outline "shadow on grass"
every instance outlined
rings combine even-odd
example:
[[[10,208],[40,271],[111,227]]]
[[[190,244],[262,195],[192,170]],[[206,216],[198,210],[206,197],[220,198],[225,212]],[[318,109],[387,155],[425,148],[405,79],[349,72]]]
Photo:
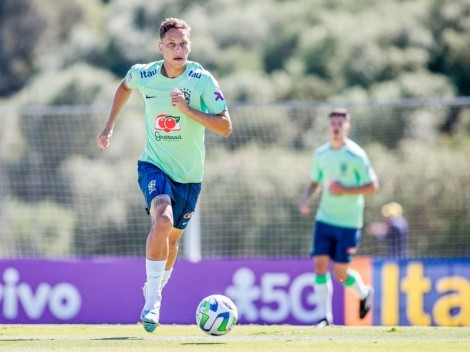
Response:
[[[7,338],[5,339],[0,339],[0,342],[9,342],[30,341],[58,341],[61,339],[55,338],[10,338],[12,339]],[[118,341],[127,340],[143,340],[143,338],[137,337],[111,337],[107,338],[93,338],[89,340],[98,340],[96,341],[103,340],[101,341],[114,340]]]
[[[186,343],[181,343],[181,345],[225,345],[225,343],[219,342],[190,342]]]
[[[6,338],[8,339],[0,339],[0,342],[10,342],[27,341],[40,341],[51,340],[55,340],[52,338],[47,339],[31,338],[10,338],[12,339]]]
[[[112,340],[143,340],[143,338],[139,337],[111,337],[107,338],[95,338],[91,340],[105,340],[103,341]]]

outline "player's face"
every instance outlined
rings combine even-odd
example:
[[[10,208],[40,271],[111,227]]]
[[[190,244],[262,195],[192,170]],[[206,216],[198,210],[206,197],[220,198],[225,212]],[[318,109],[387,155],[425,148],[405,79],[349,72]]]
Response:
[[[333,116],[329,118],[329,121],[328,126],[330,133],[330,135],[333,140],[341,140],[347,137],[348,132],[350,127],[350,124],[348,120],[347,120],[342,116]]]
[[[191,47],[188,30],[184,29],[180,29],[172,28],[166,33],[164,37],[159,43],[159,48],[163,55],[165,66],[171,69],[175,70],[179,70],[184,69]]]

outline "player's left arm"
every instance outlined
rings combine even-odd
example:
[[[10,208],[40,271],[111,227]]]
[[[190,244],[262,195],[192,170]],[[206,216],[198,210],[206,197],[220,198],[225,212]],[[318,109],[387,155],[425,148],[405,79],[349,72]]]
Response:
[[[175,106],[183,113],[199,123],[211,131],[222,136],[227,137],[232,133],[232,125],[230,116],[228,110],[224,110],[217,114],[211,114],[200,111],[189,106],[186,101],[182,92],[176,89],[171,93],[172,104]]]
[[[190,106],[187,102],[182,92],[176,89],[171,93],[172,104],[177,107],[180,111],[199,123],[211,131],[222,136],[227,137],[232,133],[232,125],[230,115],[228,111],[226,102],[218,83],[212,75],[206,71],[202,79],[206,79],[200,92],[200,97],[203,102],[205,109],[201,111]]]
[[[367,195],[371,194],[377,191],[379,187],[377,179],[371,182],[357,187],[348,187],[343,185],[338,181],[330,181],[328,188],[331,193],[337,195],[356,195],[360,194]]]
[[[372,194],[378,190],[379,186],[378,180],[375,172],[366,154],[365,154],[360,158],[356,158],[357,164],[355,168],[355,172],[359,185],[357,186],[346,186],[335,180],[329,183],[328,188],[331,193],[337,195],[360,195],[358,194],[367,195]]]

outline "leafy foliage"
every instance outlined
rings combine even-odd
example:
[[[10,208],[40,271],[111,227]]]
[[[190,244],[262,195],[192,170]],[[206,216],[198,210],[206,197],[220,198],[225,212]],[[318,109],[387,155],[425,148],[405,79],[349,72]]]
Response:
[[[158,40],[157,28],[164,17],[179,16],[192,25],[192,59],[200,62],[217,76],[228,101],[235,131],[227,140],[208,133],[206,171],[202,201],[203,249],[208,256],[216,249],[230,255],[293,255],[305,255],[313,220],[299,217],[297,200],[307,181],[311,152],[325,139],[324,118],[331,105],[348,105],[354,116],[351,137],[365,147],[380,177],[381,191],[368,199],[366,222],[377,218],[382,203],[395,199],[405,206],[412,229],[412,255],[468,255],[469,202],[468,181],[470,118],[468,106],[432,105],[431,98],[470,95],[470,37],[468,1],[410,0],[379,1],[309,0],[227,0],[169,1],[86,0],[54,1],[5,0],[0,2],[0,95],[3,104],[19,107],[6,115],[0,127],[0,221],[8,235],[2,256],[16,249],[42,256],[113,254],[127,255],[142,254],[148,222],[135,178],[135,163],[144,145],[141,99],[135,93],[116,127],[112,148],[104,154],[97,151],[94,142],[108,110],[92,110],[101,103],[108,107],[117,85],[132,64],[160,59],[155,45]],[[389,103],[405,98],[423,98],[423,104],[410,107]],[[363,254],[381,253],[371,238],[364,238]],[[60,113],[63,106],[86,105],[90,111]],[[51,246],[47,247],[30,240],[33,233]],[[42,106],[56,106],[56,110],[41,111]]]
[[[469,65],[470,29],[467,19],[470,13],[470,5],[466,0],[441,1],[416,0],[379,2],[373,1],[322,1],[300,0],[286,1],[264,0],[255,2],[238,0],[224,1],[124,1],[74,0],[58,3],[53,0],[44,0],[40,4],[24,0],[4,0],[0,6],[0,70],[2,77],[0,84],[0,96],[7,97],[27,87],[32,78],[53,70],[65,70],[79,62],[83,62],[121,78],[134,63],[152,61],[159,58],[155,43],[159,40],[157,29],[164,17],[176,16],[186,19],[192,27],[193,48],[191,58],[202,63],[219,78],[228,98],[232,101],[326,100],[351,97],[351,90],[358,89],[369,99],[393,99],[426,95],[432,96],[469,95]],[[400,85],[400,81],[413,74],[420,75],[428,80],[417,80],[413,90],[375,88]],[[256,94],[253,90],[257,87],[266,94]]]

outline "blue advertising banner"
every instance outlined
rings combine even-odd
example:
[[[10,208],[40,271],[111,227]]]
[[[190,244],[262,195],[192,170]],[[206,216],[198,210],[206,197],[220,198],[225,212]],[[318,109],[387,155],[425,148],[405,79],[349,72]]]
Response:
[[[465,326],[470,326],[470,258],[462,259],[414,260],[401,260],[395,261],[373,260],[373,275],[374,287],[376,288],[374,317],[373,321],[375,325]]]

